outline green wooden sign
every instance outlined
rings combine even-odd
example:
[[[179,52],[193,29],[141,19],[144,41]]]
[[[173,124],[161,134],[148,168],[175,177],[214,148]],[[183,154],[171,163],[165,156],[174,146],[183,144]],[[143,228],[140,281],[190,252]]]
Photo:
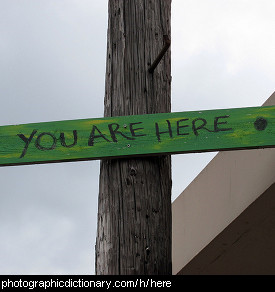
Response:
[[[4,126],[0,126],[0,162],[1,166],[88,160],[136,156],[185,153],[227,150],[248,149],[275,147],[275,106],[259,107],[182,112],[101,118],[38,123]]]

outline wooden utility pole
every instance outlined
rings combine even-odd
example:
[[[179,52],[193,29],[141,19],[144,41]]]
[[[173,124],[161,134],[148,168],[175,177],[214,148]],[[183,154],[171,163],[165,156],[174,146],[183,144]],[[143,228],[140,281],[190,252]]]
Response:
[[[171,254],[171,156],[154,156],[156,157],[107,160],[101,161],[98,209],[98,220],[96,246],[96,275],[168,275],[172,273]],[[109,9],[105,101],[105,117],[148,114],[153,113],[166,113],[171,111],[171,55],[169,50],[171,30],[171,0],[109,0]],[[126,137],[118,129],[115,133],[118,139]],[[136,123],[134,135],[140,135],[139,127]],[[128,147],[132,147],[129,139]]]

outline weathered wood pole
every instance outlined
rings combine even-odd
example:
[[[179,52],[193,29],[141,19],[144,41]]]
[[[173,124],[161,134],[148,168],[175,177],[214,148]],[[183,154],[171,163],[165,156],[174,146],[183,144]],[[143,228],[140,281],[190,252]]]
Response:
[[[171,275],[171,161],[170,156],[107,160],[101,161],[98,209],[98,220],[96,246],[96,275]],[[140,115],[142,114],[171,112],[171,56],[170,49],[164,54],[163,48],[168,48],[167,43],[171,33],[171,0],[109,0],[109,10],[107,48],[105,107],[104,116]],[[162,59],[154,69],[152,65],[156,59]]]

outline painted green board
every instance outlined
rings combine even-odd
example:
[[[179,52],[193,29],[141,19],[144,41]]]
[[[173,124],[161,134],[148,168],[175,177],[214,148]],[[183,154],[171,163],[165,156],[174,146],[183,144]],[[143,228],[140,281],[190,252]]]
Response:
[[[227,150],[248,149],[275,147],[275,106],[259,107],[183,112],[101,118],[38,123],[4,126],[0,126],[0,166],[58,162],[89,160],[124,157],[151,155],[186,153]]]

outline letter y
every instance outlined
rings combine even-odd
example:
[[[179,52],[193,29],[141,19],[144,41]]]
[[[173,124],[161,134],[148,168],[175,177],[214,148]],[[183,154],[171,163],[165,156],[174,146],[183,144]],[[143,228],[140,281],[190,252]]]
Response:
[[[26,138],[25,135],[21,134],[18,134],[19,137],[25,142],[25,146],[20,157],[21,158],[23,158],[25,155],[27,151],[28,147],[37,131],[35,130],[33,130],[33,131],[29,138]]]

